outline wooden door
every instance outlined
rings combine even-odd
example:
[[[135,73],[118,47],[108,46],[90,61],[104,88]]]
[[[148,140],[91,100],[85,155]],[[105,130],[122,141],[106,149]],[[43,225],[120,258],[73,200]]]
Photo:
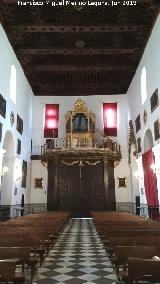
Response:
[[[115,203],[114,188],[110,189],[111,186],[107,184],[107,191],[104,181],[104,170],[105,170],[103,161],[101,161],[96,164],[92,163],[88,164],[84,162],[80,168],[79,164],[69,165],[64,164],[60,161],[58,162],[49,162],[48,169],[48,210],[71,210],[76,215],[88,215],[89,210],[111,210],[107,203]],[[105,175],[108,175],[108,171]],[[111,170],[112,174],[114,172]]]
[[[86,212],[90,210],[97,210],[99,209],[104,210],[104,194],[103,171],[103,166],[102,162],[94,166],[85,164],[85,162],[83,166],[76,165],[72,166],[63,165],[62,162],[59,166],[58,182],[59,202],[59,209],[67,209],[71,210],[75,212]]]

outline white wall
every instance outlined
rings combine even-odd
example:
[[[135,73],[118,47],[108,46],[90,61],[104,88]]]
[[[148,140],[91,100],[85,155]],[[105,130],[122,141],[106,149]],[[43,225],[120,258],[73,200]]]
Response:
[[[123,158],[119,165],[115,169],[116,202],[131,202],[132,195],[131,194],[130,171],[128,164],[128,130],[127,119],[128,113],[126,110],[128,108],[126,95],[120,95],[112,96],[114,95],[104,96],[95,96],[91,96],[81,97],[85,102],[88,108],[89,109],[96,114],[96,127],[102,130],[103,128],[103,124],[102,113],[103,103],[110,102],[118,102],[118,136],[114,139],[121,145],[122,155]],[[42,146],[45,142],[43,131],[43,120],[44,110],[45,104],[59,104],[59,138],[65,137],[65,115],[68,111],[72,109],[78,97],[58,97],[33,97],[33,109],[34,109],[32,122],[33,124],[33,131],[32,135],[33,139],[33,146]],[[40,165],[40,161],[37,161],[37,167],[33,166],[35,168],[32,172],[32,188],[31,192],[35,192],[32,195],[32,200],[36,202],[40,200],[45,202],[46,196],[37,190],[37,198],[34,198],[36,190],[33,187],[33,182],[35,178],[39,176]],[[117,177],[127,177],[127,188],[118,188]],[[41,199],[43,195],[43,200]]]
[[[48,171],[46,167],[42,165],[40,161],[38,160],[33,160],[32,163],[32,172],[31,185],[31,189],[30,202],[31,204],[42,203],[47,203],[47,184],[48,178],[47,180]],[[35,178],[43,178],[43,188],[35,188]]]
[[[0,143],[0,148],[3,148],[5,136],[8,130],[11,132],[14,140],[14,152],[12,158],[14,161],[14,172],[15,170],[15,162],[16,158],[20,160],[20,165],[22,165],[22,161],[24,160],[28,162],[28,170],[27,189],[21,188],[21,180],[16,181],[12,178],[12,186],[11,190],[12,196],[11,205],[20,204],[22,192],[25,196],[25,203],[29,203],[29,196],[30,182],[29,178],[30,170],[30,162],[29,157],[31,140],[32,130],[32,97],[33,93],[21,67],[12,48],[4,31],[1,25],[0,26],[0,85],[0,92],[7,102],[6,111],[6,116],[5,120],[0,114],[0,121],[3,125],[2,139]],[[10,69],[12,64],[16,67],[17,80],[16,78],[17,86],[17,93],[16,104],[11,101],[10,96]],[[23,134],[21,135],[16,129],[16,118],[18,113],[23,120]],[[17,139],[21,139],[21,154],[20,156],[16,154],[17,146]],[[10,114],[12,110],[14,113],[15,121],[12,127],[10,121]],[[12,169],[9,169],[8,176],[15,175],[9,171]],[[14,190],[17,186],[17,195],[14,195]],[[1,189],[3,186],[3,178],[0,187]],[[5,201],[4,199],[2,204],[8,205]]]
[[[152,133],[154,145],[159,144],[160,140],[155,141],[154,134],[154,123],[160,116],[160,104],[151,114],[150,103],[150,98],[155,90],[158,88],[160,93],[160,39],[160,15],[157,20],[149,40],[147,45],[140,63],[138,67],[134,77],[128,90],[127,96],[129,108],[129,118],[133,121],[133,125],[136,118],[140,113],[141,121],[141,130],[136,134],[136,138],[140,137],[142,142],[141,147],[142,145],[142,153],[139,154],[140,157],[144,150],[144,136],[147,129],[151,129]],[[147,86],[146,85],[147,93],[147,99],[143,106],[141,100],[141,73],[144,67],[146,68]],[[147,121],[146,125],[144,124],[143,117],[144,110],[148,111],[147,112]],[[137,191],[137,187],[135,186],[133,191]],[[158,184],[159,192],[160,190],[160,184]],[[133,177],[135,180],[134,173],[133,173]],[[160,100],[160,94],[159,97]]]
[[[132,81],[127,94],[129,109],[130,113],[130,117],[134,122],[138,114],[140,114],[141,120],[141,130],[136,134],[137,138],[140,137],[142,138],[142,152],[143,150],[143,139],[147,128],[151,129],[154,138],[154,121],[159,118],[160,112],[160,105],[155,109],[153,113],[151,113],[150,106],[150,98],[157,87],[160,91],[160,51],[159,53],[160,47],[160,40],[159,42],[160,34],[160,16],[159,16],[156,23],[149,40],[138,68]],[[141,74],[143,67],[146,67],[147,83],[147,99],[143,106],[141,102]],[[144,109],[146,109],[148,117],[146,127],[144,124],[143,119],[143,115]]]

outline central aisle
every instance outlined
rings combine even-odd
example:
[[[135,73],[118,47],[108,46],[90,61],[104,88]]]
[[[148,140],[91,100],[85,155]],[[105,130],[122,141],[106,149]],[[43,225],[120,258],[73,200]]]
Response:
[[[103,247],[103,245],[99,239],[94,226],[92,219],[72,219],[69,225],[64,230],[61,236],[55,246],[53,250],[50,251],[49,257],[47,257],[43,267],[38,269],[38,274],[34,282],[35,283],[50,284],[55,283],[60,284],[64,283],[71,284],[80,284],[85,283],[92,284],[96,283],[101,284],[105,283],[112,284],[116,282],[116,277],[113,271],[112,266]]]

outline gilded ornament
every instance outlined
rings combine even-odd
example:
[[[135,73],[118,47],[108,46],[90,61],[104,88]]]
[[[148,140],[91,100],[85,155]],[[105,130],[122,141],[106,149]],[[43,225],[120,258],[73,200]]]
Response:
[[[85,165],[84,163],[88,164],[90,166],[95,166],[99,163],[101,162],[99,161],[91,162],[84,160],[86,161],[81,160],[77,160],[72,162],[67,162],[63,160],[61,160],[62,163],[68,166],[72,166],[76,164],[79,164],[79,167],[81,167]]]
[[[79,97],[75,104],[72,110],[72,117],[74,117],[76,113],[84,113],[88,118],[88,112],[89,112],[87,107],[86,106],[85,102],[80,98]]]
[[[133,154],[137,157],[138,157],[138,151],[136,137],[134,131],[132,120],[129,120],[129,136],[128,151],[128,162],[130,165],[131,161],[131,146],[134,145],[135,150]]]

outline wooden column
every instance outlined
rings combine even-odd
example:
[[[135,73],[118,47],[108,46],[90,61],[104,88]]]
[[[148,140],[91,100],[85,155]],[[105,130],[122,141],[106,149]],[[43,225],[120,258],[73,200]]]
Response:
[[[108,159],[106,158],[103,159],[104,171],[104,210],[107,210],[108,198]]]
[[[58,210],[58,161],[56,157],[54,160],[55,161],[49,161],[48,164],[48,186],[47,203],[47,210],[51,211],[54,210]]]
[[[116,208],[115,191],[114,171],[114,162],[109,160],[106,159],[108,158],[104,158],[103,163],[104,161],[104,181],[105,201],[104,207],[106,211],[113,210],[117,209]]]

